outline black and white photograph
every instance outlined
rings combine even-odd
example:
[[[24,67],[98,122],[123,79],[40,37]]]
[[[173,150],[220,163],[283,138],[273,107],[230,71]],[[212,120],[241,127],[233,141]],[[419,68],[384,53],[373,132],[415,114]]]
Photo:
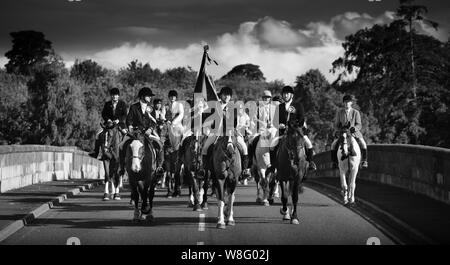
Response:
[[[29,0],[2,0],[0,4],[0,245],[56,245],[68,247],[74,245],[151,245],[162,251],[173,247],[166,262],[177,264],[244,264],[272,264],[289,252],[300,250],[299,245],[394,245],[447,245],[450,240],[450,2],[439,0]]]

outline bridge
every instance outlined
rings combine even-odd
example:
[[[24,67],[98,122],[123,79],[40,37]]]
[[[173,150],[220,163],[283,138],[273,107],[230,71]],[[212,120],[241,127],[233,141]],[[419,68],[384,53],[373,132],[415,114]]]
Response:
[[[450,150],[432,147],[407,145],[369,145],[369,168],[360,171],[356,184],[356,205],[349,207],[343,205],[339,195],[339,178],[336,170],[332,170],[329,152],[317,154],[315,160],[319,170],[310,174],[299,197],[300,225],[292,225],[282,220],[279,210],[281,203],[278,198],[272,206],[263,206],[255,204],[256,188],[252,181],[248,186],[238,185],[235,206],[236,226],[221,230],[215,228],[217,210],[215,197],[210,197],[210,209],[197,213],[187,207],[187,189],[183,188],[183,196],[169,199],[165,197],[166,190],[157,189],[154,205],[155,223],[131,223],[133,212],[130,203],[128,190],[122,191],[122,201],[102,201],[103,190],[101,181],[104,173],[101,162],[91,158],[84,152],[72,147],[58,147],[25,145],[20,146],[0,146],[0,244],[10,245],[31,244],[65,244],[71,240],[84,244],[212,245],[220,244],[239,245],[355,244],[362,245],[369,243],[392,244],[438,244],[449,243],[450,233],[448,227],[450,216]]]

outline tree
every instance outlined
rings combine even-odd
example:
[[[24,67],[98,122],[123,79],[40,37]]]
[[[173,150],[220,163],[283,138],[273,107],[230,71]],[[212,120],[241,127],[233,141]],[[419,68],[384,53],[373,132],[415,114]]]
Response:
[[[10,60],[5,66],[8,73],[13,73],[27,75],[31,75],[33,66],[46,60],[46,57],[52,53],[52,49],[51,42],[47,40],[42,32],[30,31],[19,31],[17,32],[11,32],[10,35],[12,39],[13,46],[11,50],[5,53],[5,56]]]
[[[381,127],[377,139],[382,142],[419,144],[424,143],[433,135],[435,140],[444,135],[434,130],[429,132],[433,127],[432,113],[434,108],[445,112],[443,107],[436,104],[433,108],[429,108],[430,101],[436,101],[447,102],[445,84],[448,84],[449,74],[449,56],[444,44],[433,37],[412,32],[415,43],[415,55],[417,94],[416,100],[411,100],[411,88],[412,78],[410,64],[410,32],[405,31],[403,23],[396,21],[388,25],[375,25],[369,29],[363,29],[347,37],[343,45],[345,52],[344,56],[333,62],[333,72],[342,71],[335,85],[339,91],[355,94],[360,101],[363,112],[372,115]],[[344,82],[342,78],[351,73],[356,74],[354,81]]]
[[[119,76],[122,83],[129,86],[133,86],[142,84],[147,83],[153,83],[157,81],[161,76],[161,72],[157,69],[152,69],[149,63],[143,64],[136,59],[128,64],[127,68],[119,70]]]
[[[107,74],[107,69],[105,69],[96,62],[91,60],[88,60],[80,61],[77,59],[72,67],[70,71],[70,77],[81,80],[89,84],[91,84],[96,81],[99,77],[103,77]]]
[[[400,7],[397,9],[396,16],[401,18],[399,22],[407,26],[409,30],[410,46],[411,69],[412,79],[413,80],[412,87],[413,98],[416,99],[416,91],[417,87],[416,78],[416,67],[415,63],[413,34],[414,30],[413,22],[422,21],[430,25],[437,30],[438,24],[437,22],[427,19],[423,15],[428,12],[427,6],[419,5],[413,5],[414,0],[400,0]]]
[[[20,75],[6,73],[4,70],[0,70],[0,120],[2,121],[0,124],[0,139],[6,143],[25,142],[30,128],[29,118],[30,114],[27,103],[29,97],[26,84],[27,79]]]
[[[241,76],[247,78],[248,80],[255,81],[265,81],[265,78],[258,65],[250,64],[242,64],[237,66],[236,66],[224,76],[220,79],[226,79],[231,78],[234,76]]]
[[[331,88],[329,83],[320,71],[316,69],[311,69],[306,73],[296,78],[296,85],[294,89],[296,102],[301,102],[305,110],[305,112],[307,125],[310,130],[310,136],[315,146],[316,152],[325,151],[332,141],[334,134],[334,118],[336,112],[340,106],[339,103],[341,101],[342,95]]]

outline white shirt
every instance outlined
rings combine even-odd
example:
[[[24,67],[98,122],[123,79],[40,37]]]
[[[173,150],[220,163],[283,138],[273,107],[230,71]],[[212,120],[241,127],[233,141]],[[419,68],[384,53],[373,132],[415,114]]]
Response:
[[[291,99],[290,101],[286,102],[285,103],[285,108],[287,112],[288,110],[291,105],[293,100]]]
[[[184,114],[184,109],[183,105],[179,102],[176,101],[171,104],[170,105],[170,110],[172,114],[172,118],[175,117],[178,113],[178,115],[173,121],[172,119],[172,124],[181,125]]]
[[[142,114],[145,114],[147,109],[147,104],[142,102],[141,100],[140,103]]]

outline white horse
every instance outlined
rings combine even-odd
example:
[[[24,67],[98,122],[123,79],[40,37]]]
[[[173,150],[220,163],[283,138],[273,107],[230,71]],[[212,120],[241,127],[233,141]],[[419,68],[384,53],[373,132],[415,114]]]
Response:
[[[344,204],[351,203],[353,204],[355,201],[355,196],[354,196],[356,185],[356,178],[361,160],[361,151],[359,146],[357,142],[353,136],[349,132],[344,132],[342,136],[344,141],[339,146],[337,155],[339,164],[339,170],[340,178],[342,193]],[[350,183],[351,184],[347,185],[347,176]],[[349,148],[352,147],[354,152]]]
[[[264,205],[265,206],[269,206],[273,201],[274,194],[273,190],[274,180],[274,176],[275,172],[268,172],[269,167],[273,161],[270,161],[270,148],[272,144],[275,137],[275,133],[268,130],[260,135],[259,139],[254,139],[254,141],[258,141],[256,144],[254,155],[251,159],[252,159],[252,174],[254,175],[257,187],[257,195],[256,202]]]

